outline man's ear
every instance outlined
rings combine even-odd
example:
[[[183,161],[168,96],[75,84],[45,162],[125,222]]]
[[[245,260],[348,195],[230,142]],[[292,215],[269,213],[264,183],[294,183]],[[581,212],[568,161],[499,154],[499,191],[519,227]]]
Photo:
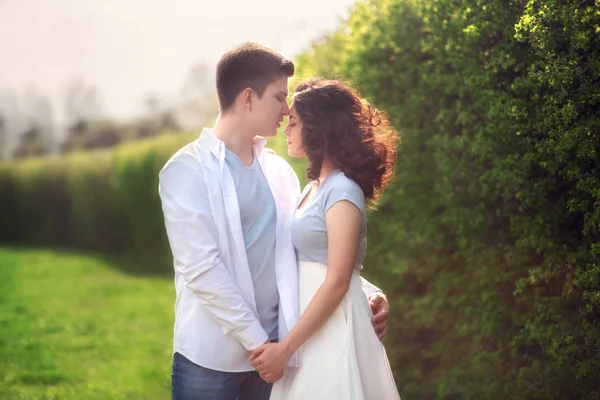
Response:
[[[249,111],[253,111],[252,110],[253,90],[250,88],[246,88],[241,94],[241,99],[243,107]]]

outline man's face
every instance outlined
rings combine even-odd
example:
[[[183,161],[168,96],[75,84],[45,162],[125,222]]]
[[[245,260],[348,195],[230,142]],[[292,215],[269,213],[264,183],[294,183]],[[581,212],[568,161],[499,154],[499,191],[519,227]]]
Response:
[[[282,77],[269,84],[265,90],[262,97],[255,96],[253,100],[251,118],[251,123],[256,135],[267,137],[275,136],[285,116],[289,114],[289,107],[287,102],[288,88],[288,78],[285,76]]]

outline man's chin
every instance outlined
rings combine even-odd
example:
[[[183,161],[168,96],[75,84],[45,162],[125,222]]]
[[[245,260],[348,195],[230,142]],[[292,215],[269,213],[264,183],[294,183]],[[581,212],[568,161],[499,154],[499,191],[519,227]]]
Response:
[[[278,131],[276,130],[273,132],[265,133],[261,136],[265,138],[270,138],[275,137],[278,133]]]

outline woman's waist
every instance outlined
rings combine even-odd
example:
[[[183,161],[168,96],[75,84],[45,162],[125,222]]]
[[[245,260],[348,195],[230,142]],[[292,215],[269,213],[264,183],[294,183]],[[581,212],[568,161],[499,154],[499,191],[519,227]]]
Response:
[[[326,265],[330,261],[328,258],[328,252],[323,249],[302,249],[296,248],[296,258],[298,262],[313,262],[322,264]],[[362,264],[364,260],[364,253],[359,252],[356,256],[354,263],[354,269],[361,271],[363,267]]]
[[[319,271],[326,272],[327,266],[326,264],[320,262],[310,261],[300,261],[299,259],[298,264],[298,268],[300,269],[315,270]],[[359,275],[360,277],[360,270],[353,268],[353,274],[355,275]]]

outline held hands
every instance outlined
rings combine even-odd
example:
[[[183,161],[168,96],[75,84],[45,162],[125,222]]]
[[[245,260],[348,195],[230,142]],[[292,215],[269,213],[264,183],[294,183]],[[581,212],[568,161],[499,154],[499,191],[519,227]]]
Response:
[[[389,311],[389,305],[388,301],[386,297],[383,293],[372,293],[368,298],[373,315],[372,319],[371,319],[375,332],[381,341],[385,335],[387,331],[387,326]]]
[[[255,369],[260,375],[262,379],[269,383],[273,383],[280,379],[283,375],[283,370],[294,353],[287,349],[285,345],[280,343],[266,343],[251,352],[250,361]]]
[[[271,343],[267,342],[251,352],[250,361],[252,365],[260,375],[262,379],[269,383],[273,383],[280,379],[283,375],[283,370],[292,356],[294,352],[283,343]],[[373,313],[372,322],[374,330],[381,341],[387,332],[387,327],[389,312],[389,304],[386,296],[382,293],[372,293],[368,298],[371,309]]]

